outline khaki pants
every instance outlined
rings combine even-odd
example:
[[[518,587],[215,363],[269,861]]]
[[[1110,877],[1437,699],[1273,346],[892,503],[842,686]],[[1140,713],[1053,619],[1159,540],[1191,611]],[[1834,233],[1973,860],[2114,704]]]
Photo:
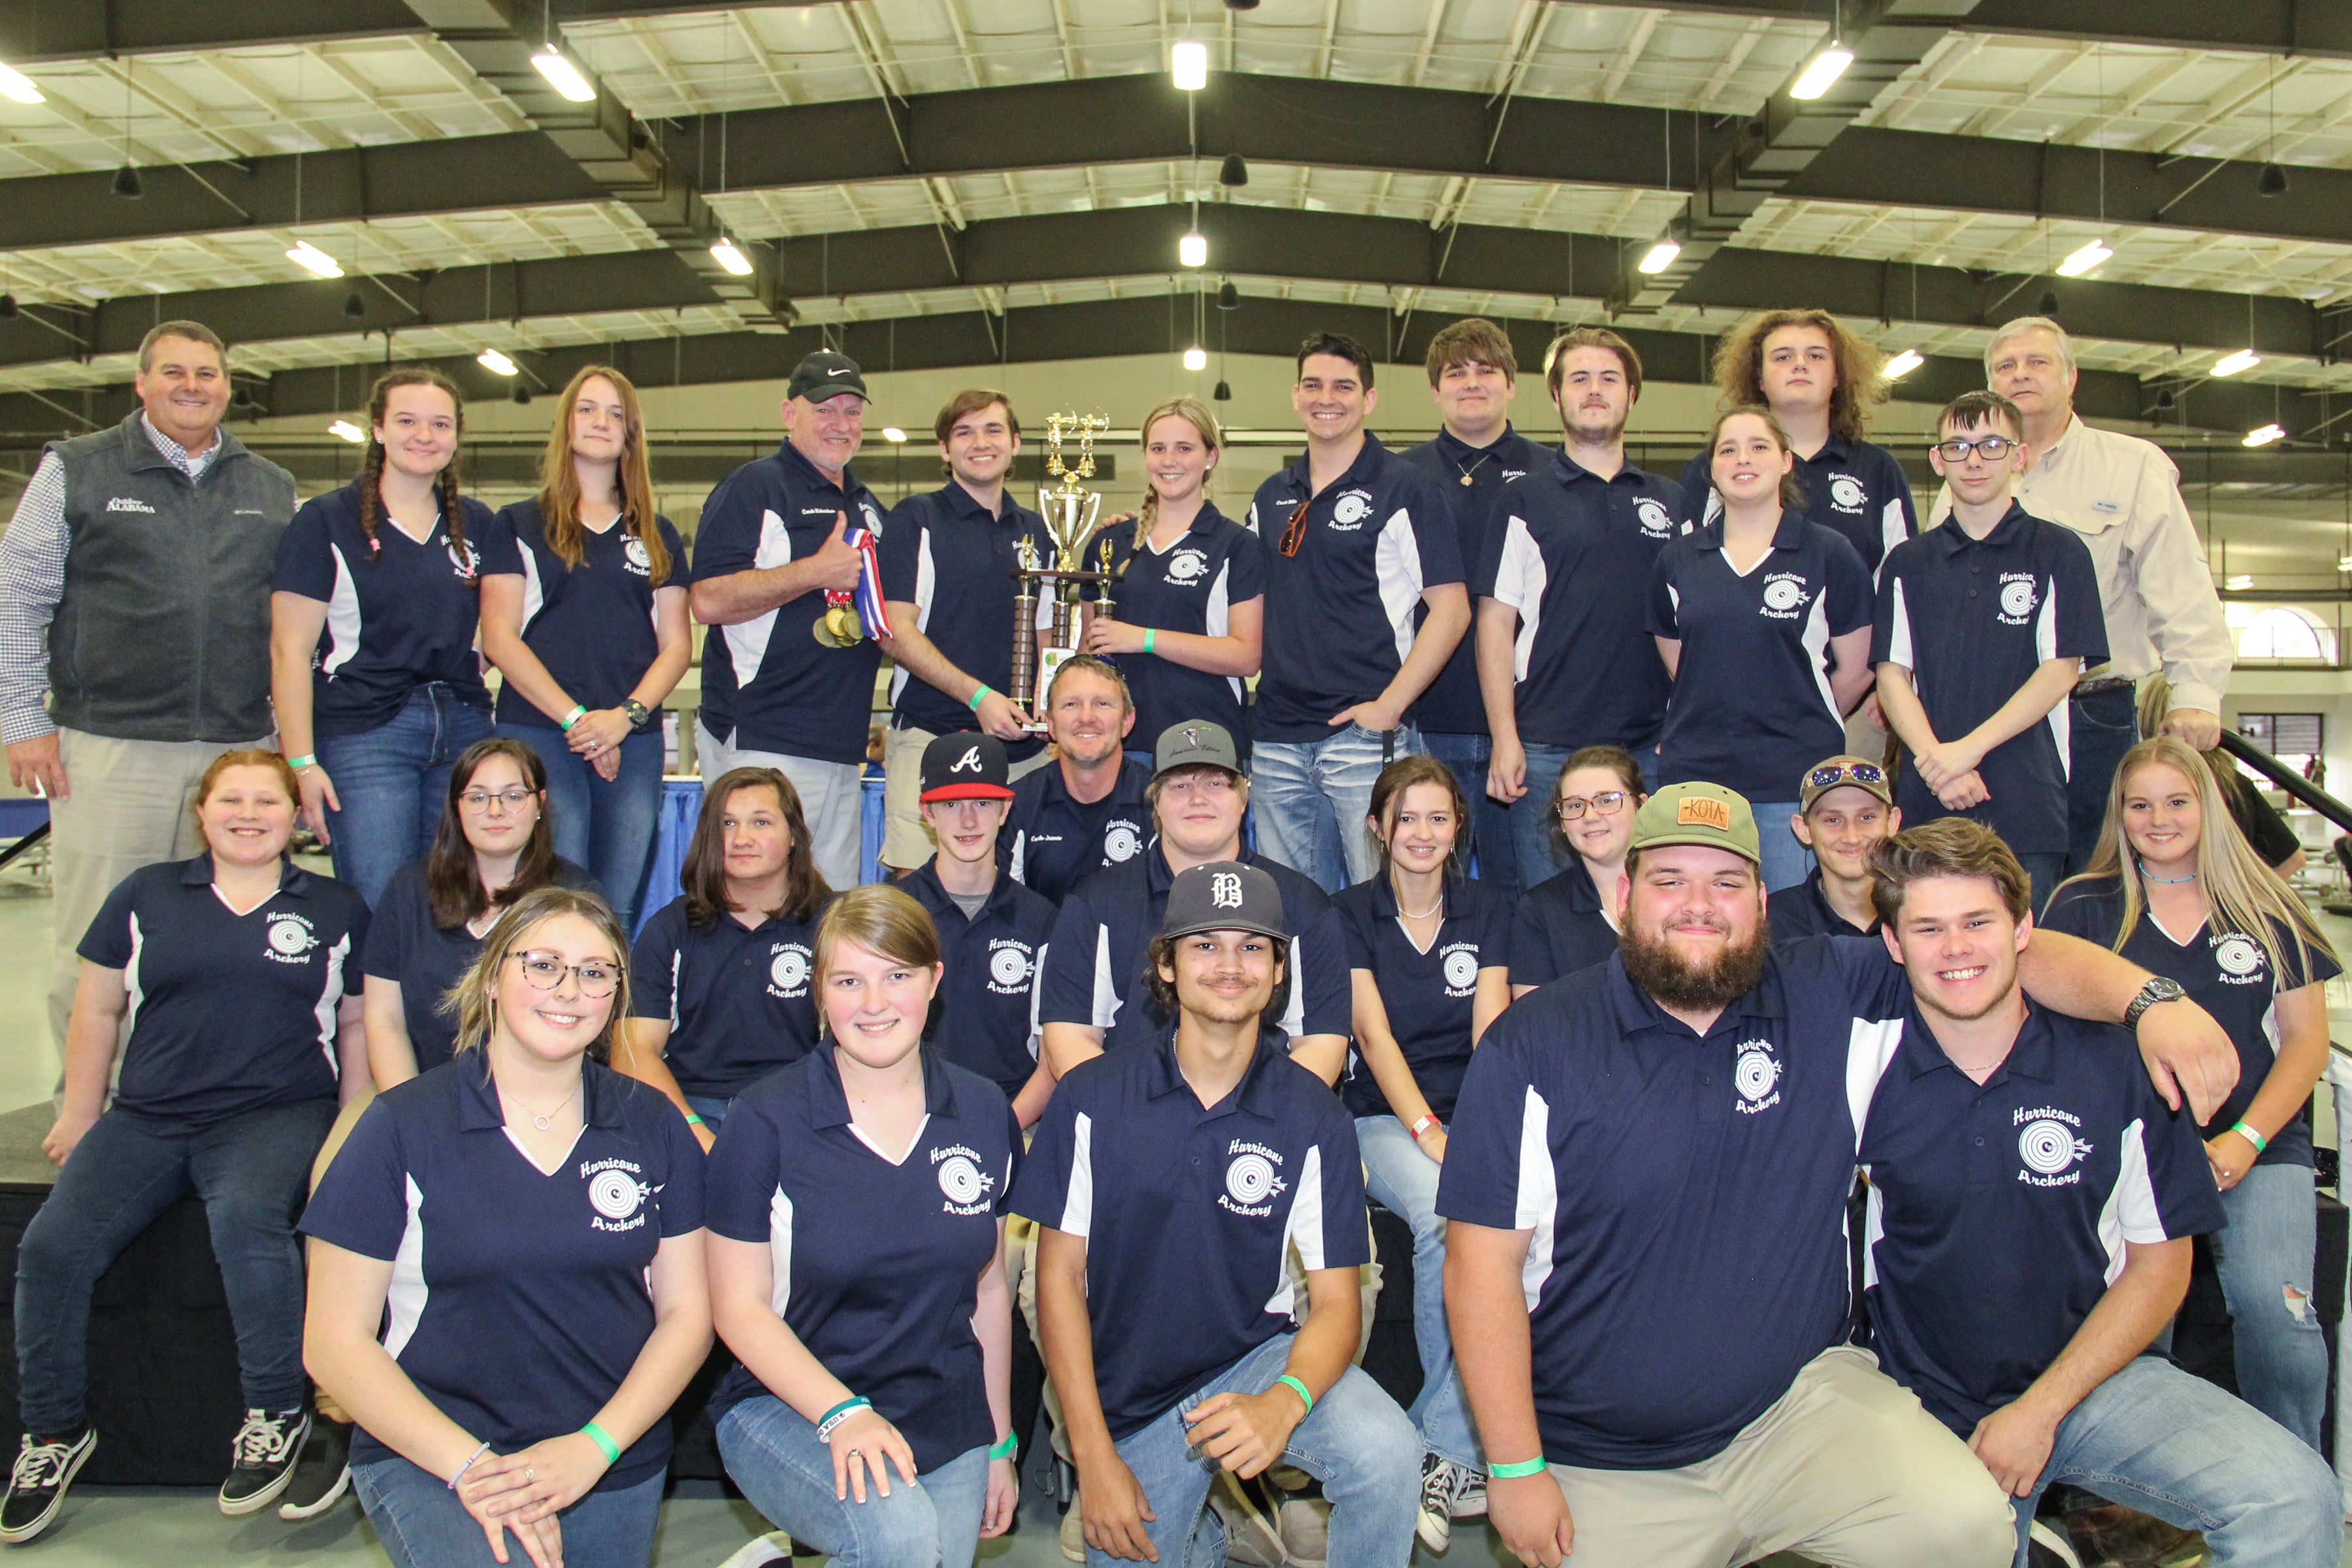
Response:
[[[920,729],[893,727],[886,731],[885,750],[886,793],[886,830],[879,860],[887,870],[912,870],[929,863],[935,852],[937,843],[920,814],[920,773],[923,752],[937,733]],[[1010,763],[1007,776],[1014,782],[1045,764],[1051,758],[1050,749],[1042,748],[1032,758]]]
[[[1572,1561],[1578,1568],[1730,1568],[1787,1551],[1845,1568],[2004,1568],[2017,1553],[2016,1523],[2007,1498],[1967,1446],[1922,1408],[1916,1397],[1882,1373],[1869,1352],[1840,1345],[1810,1362],[1782,1397],[1739,1433],[1724,1453],[1694,1465],[1664,1471],[1611,1471],[1554,1465],[1549,1470],[1568,1500],[1575,1528]]]
[[[196,786],[214,758],[238,746],[269,746],[268,736],[238,743],[132,742],[61,729],[58,741],[70,794],[50,804],[54,939],[49,1002],[53,1037],[61,1064],[79,972],[79,945],[112,889],[135,870],[158,862],[192,858],[205,847],[192,812]]]

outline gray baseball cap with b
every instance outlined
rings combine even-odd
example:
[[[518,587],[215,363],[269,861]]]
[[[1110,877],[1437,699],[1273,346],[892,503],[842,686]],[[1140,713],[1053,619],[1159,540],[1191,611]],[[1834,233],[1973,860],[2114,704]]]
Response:
[[[1284,941],[1289,937],[1279,889],[1266,871],[1236,860],[1202,864],[1179,873],[1171,884],[1160,934],[1167,937],[1180,937],[1209,931],[1245,931]]]

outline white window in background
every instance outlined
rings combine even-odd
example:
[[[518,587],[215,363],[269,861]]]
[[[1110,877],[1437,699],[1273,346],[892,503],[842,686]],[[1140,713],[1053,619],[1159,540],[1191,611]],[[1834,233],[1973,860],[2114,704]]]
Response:
[[[2336,662],[2337,644],[2334,628],[2297,605],[2273,605],[2255,612],[2239,630],[2237,651],[2240,659],[2305,662],[2330,665]]]

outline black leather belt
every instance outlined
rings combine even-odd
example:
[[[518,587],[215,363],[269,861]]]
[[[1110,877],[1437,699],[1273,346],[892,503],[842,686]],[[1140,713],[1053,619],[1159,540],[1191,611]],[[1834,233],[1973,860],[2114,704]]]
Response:
[[[2106,676],[2079,682],[2071,694],[2077,699],[2111,690],[2134,689],[2136,682],[2132,678],[2117,676]]]

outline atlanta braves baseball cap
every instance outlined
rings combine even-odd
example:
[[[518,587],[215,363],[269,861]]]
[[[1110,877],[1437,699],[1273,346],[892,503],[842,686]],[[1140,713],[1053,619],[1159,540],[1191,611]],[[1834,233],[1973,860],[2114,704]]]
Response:
[[[854,392],[862,398],[871,399],[857,363],[846,356],[829,350],[819,350],[807,354],[793,370],[788,384],[787,397],[803,397],[813,403],[822,403],[844,392]]]
[[[1171,884],[1160,934],[1167,937],[1180,937],[1209,931],[1244,931],[1284,941],[1288,935],[1280,893],[1273,879],[1265,870],[1236,861],[1205,863],[1179,873]]]
[[[1697,845],[1727,850],[1760,865],[1760,840],[1748,801],[1738,794],[1717,784],[1693,781],[1664,786],[1648,797],[1637,815],[1628,849],[1640,850],[1672,845]]]
[[[1013,792],[1009,786],[1009,766],[1004,745],[993,737],[976,731],[958,731],[937,736],[927,744],[921,759],[919,800],[928,803],[971,799],[1013,799]]]
[[[1175,768],[1195,765],[1213,765],[1237,774],[1242,772],[1236,748],[1229,731],[1218,723],[1203,721],[1186,721],[1165,729],[1158,739],[1155,751],[1155,773],[1163,773]]]

